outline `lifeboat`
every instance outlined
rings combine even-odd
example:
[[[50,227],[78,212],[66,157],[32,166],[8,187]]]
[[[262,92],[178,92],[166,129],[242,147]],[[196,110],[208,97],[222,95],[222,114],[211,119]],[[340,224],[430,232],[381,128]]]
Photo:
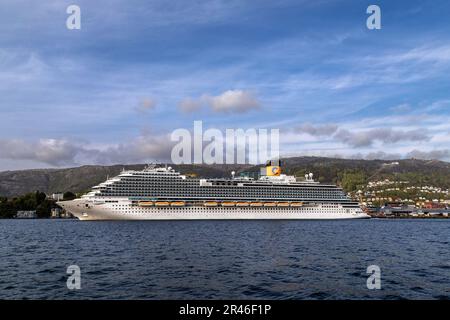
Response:
[[[289,207],[289,202],[280,202],[276,205],[279,207]]]
[[[183,201],[173,201],[175,202],[171,202],[170,205],[176,207],[180,207],[185,205],[185,202]]]
[[[264,207],[275,207],[276,205],[276,203],[272,202],[266,202],[265,204],[264,202]]]
[[[263,203],[261,202],[254,202],[250,203],[250,206],[253,207],[262,207],[263,205]]]
[[[139,204],[139,206],[146,207],[153,206],[153,202],[151,201],[141,201],[137,204]]]
[[[291,205],[293,207],[299,207],[303,206],[303,202],[292,202]]]
[[[235,206],[235,202],[222,202],[221,205],[225,207],[231,207]]]
[[[214,207],[218,206],[218,203],[214,201],[207,201],[209,202],[205,202],[204,205],[205,206],[210,207]]]
[[[155,201],[155,206],[162,207],[169,206],[170,203],[166,201],[157,201],[156,203]]]
[[[241,207],[247,207],[251,204],[250,203],[246,202],[238,202],[237,201],[236,206]]]

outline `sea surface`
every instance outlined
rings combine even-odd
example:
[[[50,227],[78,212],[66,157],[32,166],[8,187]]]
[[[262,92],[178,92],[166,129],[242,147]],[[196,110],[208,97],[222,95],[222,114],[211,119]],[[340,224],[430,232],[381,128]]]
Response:
[[[0,220],[0,299],[242,299],[450,299],[450,220],[372,220],[324,221],[125,221],[85,222],[74,220]],[[69,290],[66,285],[68,277],[67,268],[70,264],[79,266],[81,273],[81,290]],[[381,289],[368,290],[367,285],[367,268],[370,264],[379,266],[381,273]]]

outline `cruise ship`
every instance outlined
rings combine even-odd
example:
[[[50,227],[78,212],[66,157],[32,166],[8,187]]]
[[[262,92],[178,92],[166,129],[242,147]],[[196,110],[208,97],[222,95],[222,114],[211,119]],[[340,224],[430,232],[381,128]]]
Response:
[[[60,206],[81,220],[195,220],[228,219],[244,220],[253,219],[345,219],[368,218],[357,203],[348,198],[342,189],[333,184],[322,184],[314,180],[312,173],[306,174],[304,180],[299,180],[293,176],[282,174],[279,161],[270,161],[262,169],[258,178],[251,178],[247,176],[237,177],[233,171],[229,179],[206,179],[194,178],[183,175],[171,168],[152,165],[141,171],[124,171],[117,176],[109,179],[92,188],[90,192],[75,200],[57,202]]]

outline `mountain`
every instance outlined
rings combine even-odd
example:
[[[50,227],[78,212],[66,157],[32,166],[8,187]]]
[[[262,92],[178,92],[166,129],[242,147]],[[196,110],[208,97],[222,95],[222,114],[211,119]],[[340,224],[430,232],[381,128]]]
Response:
[[[347,189],[354,189],[360,184],[375,180],[387,179],[407,180],[413,184],[430,185],[445,188],[450,188],[450,163],[434,160],[427,160],[409,159],[393,161],[340,159],[319,157],[295,157],[282,160],[283,171],[288,174],[293,174],[300,177],[309,172],[313,172],[315,178],[322,182],[329,182],[341,184]],[[72,168],[56,169],[38,169],[0,172],[0,196],[12,197],[39,190],[48,194],[67,191],[82,192],[89,190],[92,186],[120,173],[124,169],[142,170],[146,165],[140,164],[134,165],[121,165],[105,166],[91,165]],[[170,165],[175,169],[184,174],[190,174],[200,177],[210,178],[219,177],[229,177],[232,170],[238,175],[245,172],[252,173],[258,173],[261,166],[243,165]]]
[[[123,170],[141,170],[147,165],[141,164],[134,165],[114,165],[110,166],[88,165],[79,167],[59,169],[37,169],[0,172],[0,196],[13,197],[38,190],[49,194],[60,192],[71,191],[76,193],[89,190],[91,187],[104,181],[109,177],[117,176]],[[202,177],[211,178],[229,176],[231,171],[239,171],[253,166],[246,165],[172,165],[172,167],[183,173],[187,173]]]

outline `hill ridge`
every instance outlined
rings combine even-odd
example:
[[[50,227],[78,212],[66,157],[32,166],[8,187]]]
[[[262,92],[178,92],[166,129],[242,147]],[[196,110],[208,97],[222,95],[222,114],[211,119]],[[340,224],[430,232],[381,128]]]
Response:
[[[308,156],[283,158],[283,172],[301,177],[308,172],[313,172],[316,179],[322,182],[328,182],[342,184],[344,176],[353,173],[361,175],[360,180],[371,181],[375,179],[409,179],[413,183],[429,184],[441,187],[450,188],[450,163],[437,160],[404,159],[398,160],[373,160],[345,159]],[[142,170],[146,164],[116,164],[114,165],[83,165],[78,167],[18,170],[0,171],[0,196],[12,197],[39,190],[48,194],[67,191],[78,192],[86,191],[95,185],[105,180],[107,176],[111,177],[120,173],[122,169]],[[215,165],[170,165],[182,173],[193,173],[200,177],[210,178],[217,177],[229,177],[231,171],[236,171],[238,175],[243,172],[250,172],[257,173],[262,165]]]

